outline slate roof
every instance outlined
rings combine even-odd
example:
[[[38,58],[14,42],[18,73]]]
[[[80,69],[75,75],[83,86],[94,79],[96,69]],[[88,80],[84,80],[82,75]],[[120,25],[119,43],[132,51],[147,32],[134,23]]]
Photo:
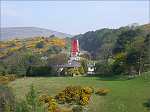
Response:
[[[80,63],[76,61],[72,61],[72,62],[64,64],[56,65],[56,67],[64,67],[62,68],[67,67],[80,67],[82,65]]]

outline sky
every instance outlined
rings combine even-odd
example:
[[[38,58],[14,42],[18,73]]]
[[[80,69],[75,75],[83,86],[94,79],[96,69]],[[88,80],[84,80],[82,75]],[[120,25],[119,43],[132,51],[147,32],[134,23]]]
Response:
[[[150,2],[145,0],[146,1],[1,1],[1,27],[32,27],[32,26],[36,27],[45,28],[53,30],[71,34],[73,35],[81,33],[84,33],[88,31],[101,29],[102,28],[120,28],[118,27],[129,25],[133,23],[144,24],[148,23],[150,22],[150,18],[149,14],[150,12],[149,5],[150,7]]]

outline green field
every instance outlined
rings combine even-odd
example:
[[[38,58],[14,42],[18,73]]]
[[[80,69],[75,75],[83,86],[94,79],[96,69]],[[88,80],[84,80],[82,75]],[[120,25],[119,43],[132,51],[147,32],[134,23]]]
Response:
[[[100,96],[93,94],[89,105],[88,104],[89,110],[89,112],[148,112],[150,111],[144,104],[149,98],[150,100],[150,71],[149,73],[145,73],[143,76],[128,80],[108,78],[92,77],[47,77],[21,78],[9,83],[9,86],[12,87],[13,91],[19,101],[20,98],[24,98],[25,95],[28,91],[31,84],[33,83],[35,87],[38,91],[40,93],[48,93],[48,94],[53,96],[55,95],[62,90],[67,86],[71,85],[92,86],[95,90],[98,88],[102,87],[111,89],[111,91],[108,95],[104,96]]]

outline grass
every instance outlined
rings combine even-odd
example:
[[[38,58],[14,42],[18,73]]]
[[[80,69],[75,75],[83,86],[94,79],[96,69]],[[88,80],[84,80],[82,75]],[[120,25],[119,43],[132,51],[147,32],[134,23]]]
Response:
[[[88,105],[89,109],[89,112],[149,112],[149,110],[147,106],[145,106],[145,104],[150,98],[150,72],[148,72],[143,75],[143,76],[128,80],[124,80],[120,79],[116,80],[117,79],[109,78],[93,77],[47,77],[21,78],[9,83],[9,86],[12,87],[13,91],[15,94],[18,100],[23,99],[25,95],[28,91],[31,84],[33,83],[39,93],[47,93],[52,96],[56,95],[59,91],[63,90],[66,86],[72,85],[91,86],[95,88],[95,90],[101,87],[108,88],[112,91],[105,96],[100,96],[93,94],[91,100],[90,104]]]

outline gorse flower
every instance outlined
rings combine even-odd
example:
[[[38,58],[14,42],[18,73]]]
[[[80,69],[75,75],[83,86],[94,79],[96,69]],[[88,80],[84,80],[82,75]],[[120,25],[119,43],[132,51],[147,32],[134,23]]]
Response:
[[[82,105],[86,105],[88,104],[92,93],[93,93],[93,89],[89,87],[74,86],[69,86],[65,88],[62,92],[58,93],[59,94],[55,96],[56,100],[60,103],[69,103]]]

